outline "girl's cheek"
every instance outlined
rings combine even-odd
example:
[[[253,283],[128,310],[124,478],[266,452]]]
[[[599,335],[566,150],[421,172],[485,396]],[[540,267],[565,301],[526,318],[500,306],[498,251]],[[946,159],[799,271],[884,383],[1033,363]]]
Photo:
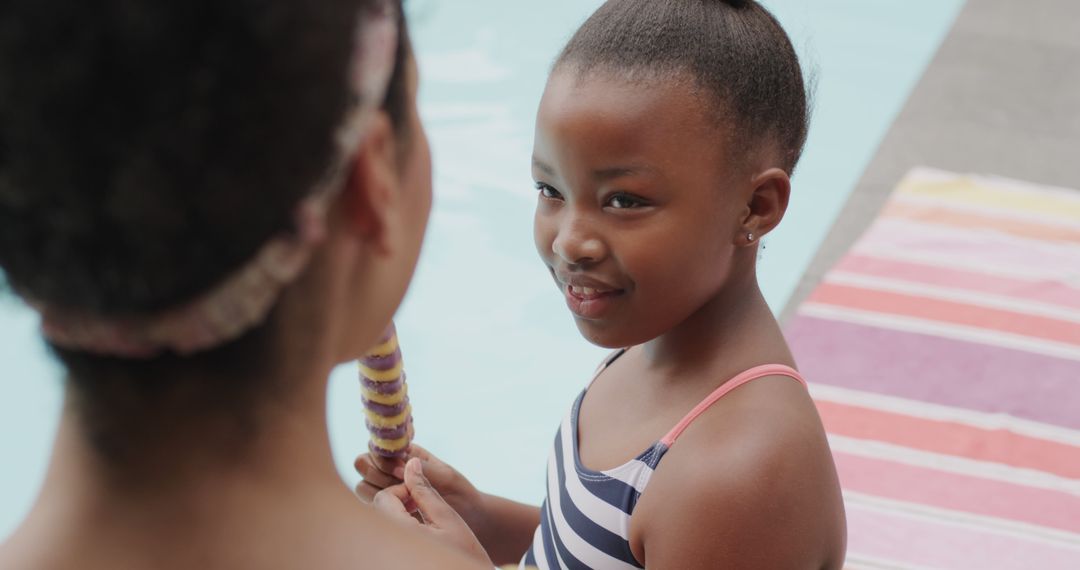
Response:
[[[551,222],[538,210],[534,218],[534,241],[537,251],[542,258],[547,259],[548,255],[551,251],[551,247],[554,237],[550,229]]]

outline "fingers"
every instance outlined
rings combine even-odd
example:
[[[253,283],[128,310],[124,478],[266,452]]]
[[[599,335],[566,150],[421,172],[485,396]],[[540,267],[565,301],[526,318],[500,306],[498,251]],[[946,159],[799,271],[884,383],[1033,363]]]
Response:
[[[450,497],[462,495],[467,495],[475,489],[452,467],[441,460],[419,445],[412,443],[410,447],[409,459],[416,458],[422,460],[422,470],[425,476],[435,488],[439,490],[446,497]],[[400,474],[404,479],[404,469]]]
[[[457,472],[452,467],[441,460],[419,445],[414,443],[410,444],[409,459],[416,458],[420,459],[423,464],[423,471],[426,477],[430,479],[438,489],[441,484],[449,482],[457,476]],[[404,469],[400,472],[403,480],[404,474]]]
[[[374,502],[375,495],[384,488],[377,487],[365,481],[360,481],[355,488],[355,494],[364,502],[370,504]]]
[[[409,452],[409,456],[419,458],[427,464],[433,461],[439,461],[430,452],[414,442],[410,443]]]
[[[404,474],[404,462],[399,459],[389,460],[366,453],[357,457],[354,463],[355,468],[367,483],[379,489],[401,484]],[[398,477],[393,476],[394,471],[399,473]]]
[[[375,467],[382,473],[392,476],[395,480],[395,484],[399,483],[403,480],[404,472],[405,460],[398,458],[385,458],[381,456],[369,453],[368,456]]]
[[[423,462],[418,458],[408,460],[405,469],[404,485],[418,508],[425,527],[436,531],[437,536],[459,548],[489,568],[491,563],[489,556],[475,535],[455,510],[447,504],[431,484],[424,472]]]
[[[474,534],[454,509],[449,506],[431,484],[424,473],[423,462],[418,458],[411,458],[405,466],[404,473],[404,483],[386,488],[375,494],[373,503],[377,509],[392,519],[414,527],[418,526],[436,538],[460,549],[486,566],[491,568],[491,563],[487,553]],[[416,511],[410,517],[411,503],[415,505]]]
[[[364,502],[370,504],[374,504],[375,496],[384,489],[382,489],[361,481],[355,488],[355,494]],[[404,507],[407,512],[414,515],[419,511],[411,497],[406,497],[404,501]]]
[[[405,485],[395,485],[379,491],[374,495],[373,502],[374,507],[385,515],[403,524],[415,525],[420,523],[410,515],[407,505],[410,499],[410,492],[406,489]]]
[[[456,511],[447,504],[423,473],[422,461],[417,458],[409,460],[405,467],[404,487],[424,519],[428,524],[437,528],[444,528],[455,523],[464,524]]]

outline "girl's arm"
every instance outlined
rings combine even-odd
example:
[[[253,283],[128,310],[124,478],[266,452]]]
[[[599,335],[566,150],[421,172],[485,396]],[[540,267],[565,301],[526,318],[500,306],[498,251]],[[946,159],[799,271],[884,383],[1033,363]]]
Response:
[[[482,494],[481,502],[487,518],[486,523],[480,523],[474,531],[495,565],[518,563],[531,544],[536,529],[540,522],[540,509],[535,506],[516,502],[508,499],[487,494]]]

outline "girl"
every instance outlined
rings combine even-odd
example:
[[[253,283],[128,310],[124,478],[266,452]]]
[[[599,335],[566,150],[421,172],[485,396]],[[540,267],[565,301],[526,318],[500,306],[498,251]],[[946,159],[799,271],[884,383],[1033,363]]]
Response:
[[[46,482],[30,515],[0,550],[1,568],[479,568],[487,557],[473,540],[474,561],[423,536],[402,532],[350,493],[334,469],[326,426],[326,383],[332,365],[356,358],[379,337],[405,292],[418,255],[431,201],[429,152],[416,109],[417,76],[399,5],[393,1],[253,2],[244,0],[171,2],[6,0],[0,7],[0,263],[12,288],[41,313],[44,335],[68,371],[64,409]],[[449,514],[438,522],[448,529],[461,522]]]
[[[822,425],[776,322],[759,289],[755,274],[759,240],[781,222],[788,202],[791,176],[807,134],[807,97],[797,56],[776,19],[757,2],[728,0],[610,0],[573,37],[556,62],[539,109],[532,165],[538,193],[534,232],[537,249],[584,337],[595,344],[616,349],[573,405],[557,434],[548,469],[547,499],[538,511],[479,493],[452,470],[419,450],[431,484],[459,511],[497,562],[525,551],[522,563],[543,568],[840,568],[844,559],[845,525],[840,489]],[[367,479],[365,493],[393,483],[393,466],[362,457],[357,466]],[[415,475],[379,495],[414,499],[421,508],[432,490]]]

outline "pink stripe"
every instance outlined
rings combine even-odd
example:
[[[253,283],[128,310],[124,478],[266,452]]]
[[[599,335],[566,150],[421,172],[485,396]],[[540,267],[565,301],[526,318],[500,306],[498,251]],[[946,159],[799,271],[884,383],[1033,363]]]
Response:
[[[806,382],[796,370],[784,365],[764,365],[750,369],[727,381],[715,390],[694,408],[666,435],[661,439],[662,443],[669,447],[673,445],[682,432],[698,417],[717,401],[732,390],[751,381],[768,376],[787,376],[806,386]]]
[[[786,326],[786,334],[802,373],[815,382],[989,413],[1000,413],[1080,430],[1080,362],[962,341],[799,315]]]
[[[833,452],[843,488],[866,494],[998,518],[1020,521],[1080,534],[1080,498],[1070,494],[910,465],[892,461],[862,457],[841,452]]]
[[[937,286],[961,289],[1029,301],[1033,301],[1076,309],[1080,309],[1080,289],[1058,281],[1025,281],[960,270],[878,258],[862,255],[852,254],[847,256],[836,266],[835,270],[876,277],[897,279]]]
[[[1045,273],[1048,269],[1060,271],[1063,279],[1080,266],[1080,247],[1011,239],[994,232],[946,229],[933,225],[879,218],[853,248],[857,254],[868,248],[886,248],[914,255],[938,256],[944,254],[965,262],[991,267],[1005,266],[1020,271],[1035,274]]]
[[[849,502],[846,509],[849,533],[848,550],[852,553],[907,564],[959,570],[999,570],[1025,568],[1044,570],[1076,570],[1080,550],[1034,540],[1030,540],[958,526],[943,521],[916,519],[891,513],[885,513]]]

